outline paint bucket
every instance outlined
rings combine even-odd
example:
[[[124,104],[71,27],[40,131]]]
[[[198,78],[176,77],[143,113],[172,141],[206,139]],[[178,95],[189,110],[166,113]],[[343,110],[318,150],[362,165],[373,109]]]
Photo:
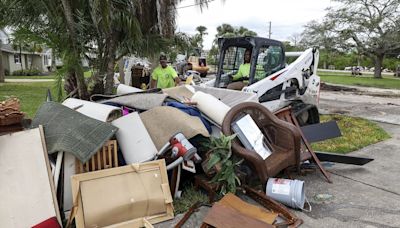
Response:
[[[266,194],[273,199],[286,205],[293,208],[298,208],[307,211],[311,211],[311,206],[305,196],[304,187],[304,181],[296,180],[285,179],[275,178],[269,178],[267,183],[266,190]],[[310,208],[307,210],[304,208],[306,201]]]

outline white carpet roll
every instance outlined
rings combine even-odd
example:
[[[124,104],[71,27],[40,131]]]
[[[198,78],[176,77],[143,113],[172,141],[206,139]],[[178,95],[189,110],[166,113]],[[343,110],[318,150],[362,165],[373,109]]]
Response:
[[[142,89],[134,88],[136,87],[128,86],[123,84],[119,84],[117,88],[117,95],[123,95],[123,94],[139,92],[143,91]]]
[[[221,126],[225,116],[230,109],[230,107],[225,104],[212,95],[204,93],[205,92],[198,91],[192,96],[192,100],[193,102],[197,102],[197,106],[201,112],[205,114],[214,121]]]

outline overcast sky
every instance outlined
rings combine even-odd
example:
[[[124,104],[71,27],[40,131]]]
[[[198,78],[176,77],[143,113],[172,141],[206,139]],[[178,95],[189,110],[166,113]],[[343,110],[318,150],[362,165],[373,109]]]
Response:
[[[224,4],[222,0],[215,0],[210,2],[207,8],[203,8],[202,13],[198,6],[189,6],[194,4],[194,0],[184,0],[177,6],[178,10],[177,27],[178,31],[184,32],[192,35],[196,33],[195,28],[200,25],[206,26],[208,34],[205,38],[204,45],[205,49],[210,49],[213,40],[216,34],[216,27],[224,23],[228,23],[235,27],[243,26],[254,31],[261,37],[268,37],[269,20],[272,22],[272,33],[271,38],[276,39],[281,41],[288,40],[288,37],[295,33],[301,33],[305,24],[312,20],[321,20],[325,14],[325,9],[335,3],[330,0],[237,0],[225,0]]]

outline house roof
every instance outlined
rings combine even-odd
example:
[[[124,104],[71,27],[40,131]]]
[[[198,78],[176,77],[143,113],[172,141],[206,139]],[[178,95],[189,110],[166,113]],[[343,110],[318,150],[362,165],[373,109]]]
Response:
[[[15,50],[12,46],[11,44],[2,44],[1,46],[1,50],[4,52],[12,53],[17,54],[21,52],[19,50]],[[22,50],[21,53],[22,54],[28,54],[41,55],[44,53],[38,53],[36,52],[34,53]]]

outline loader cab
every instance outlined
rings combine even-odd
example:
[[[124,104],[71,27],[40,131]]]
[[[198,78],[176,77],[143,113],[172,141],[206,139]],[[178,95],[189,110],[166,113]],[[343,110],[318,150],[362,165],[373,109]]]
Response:
[[[241,64],[244,62],[244,55],[247,49],[251,51],[250,70],[246,76],[241,79],[250,85],[257,82],[278,71],[285,67],[285,60],[284,49],[282,43],[278,41],[259,37],[238,37],[236,38],[221,38],[218,40],[219,48],[219,55],[218,68],[214,85],[214,87],[225,88],[227,87],[237,73]]]

